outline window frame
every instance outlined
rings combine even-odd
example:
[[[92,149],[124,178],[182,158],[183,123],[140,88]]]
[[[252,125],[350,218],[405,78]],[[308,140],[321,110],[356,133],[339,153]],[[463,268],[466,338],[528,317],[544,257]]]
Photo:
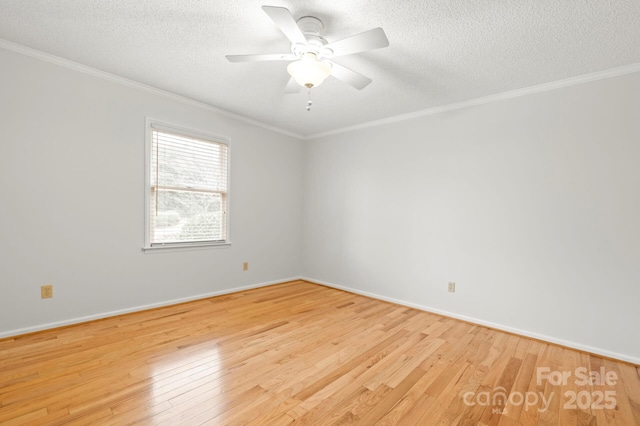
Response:
[[[144,243],[142,248],[144,252],[186,250],[210,248],[222,248],[231,246],[230,233],[230,204],[231,200],[230,193],[230,168],[231,164],[230,155],[230,139],[226,137],[196,130],[146,116],[145,123],[145,138],[144,197]],[[226,145],[227,153],[227,175],[226,184],[224,220],[225,239],[220,241],[201,241],[166,243],[151,243],[151,173],[152,167],[151,163],[152,157],[152,129],[173,133],[178,135]]]

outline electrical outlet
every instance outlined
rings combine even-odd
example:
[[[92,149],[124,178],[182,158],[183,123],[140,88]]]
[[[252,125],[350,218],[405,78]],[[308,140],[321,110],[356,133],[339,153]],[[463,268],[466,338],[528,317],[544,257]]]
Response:
[[[48,298],[52,298],[53,296],[53,286],[51,285],[42,285],[41,288],[41,298],[43,299]]]
[[[448,282],[448,291],[454,293],[455,291],[455,282]]]
[[[247,271],[249,269],[249,265],[248,262],[244,262],[243,265],[243,271]]]

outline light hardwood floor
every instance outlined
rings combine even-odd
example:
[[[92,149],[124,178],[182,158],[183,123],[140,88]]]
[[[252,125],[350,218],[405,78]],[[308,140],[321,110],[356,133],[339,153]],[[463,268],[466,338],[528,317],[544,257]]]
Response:
[[[298,424],[433,425],[437,424],[530,425],[640,425],[640,380],[638,367],[400,306],[301,281],[298,281],[91,322],[0,341],[0,424],[90,424],[107,425],[146,424],[171,425],[230,424],[277,425]],[[580,384],[584,372],[608,374],[608,383]],[[554,384],[559,375],[571,373],[564,383]]]

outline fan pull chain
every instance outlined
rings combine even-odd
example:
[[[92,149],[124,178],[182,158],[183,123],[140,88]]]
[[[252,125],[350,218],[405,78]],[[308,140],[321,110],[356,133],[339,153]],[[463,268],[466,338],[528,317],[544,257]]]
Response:
[[[306,109],[308,111],[312,110],[311,109],[312,104],[311,95],[311,88],[308,88],[308,99]]]

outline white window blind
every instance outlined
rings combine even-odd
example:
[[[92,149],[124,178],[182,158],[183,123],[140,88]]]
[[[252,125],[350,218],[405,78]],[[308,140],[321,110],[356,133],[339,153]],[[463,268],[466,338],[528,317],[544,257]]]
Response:
[[[228,145],[224,143],[193,136],[188,133],[152,124],[150,130],[151,137],[149,162],[148,215],[148,242],[149,246],[181,245],[193,243],[224,243],[227,239]]]

